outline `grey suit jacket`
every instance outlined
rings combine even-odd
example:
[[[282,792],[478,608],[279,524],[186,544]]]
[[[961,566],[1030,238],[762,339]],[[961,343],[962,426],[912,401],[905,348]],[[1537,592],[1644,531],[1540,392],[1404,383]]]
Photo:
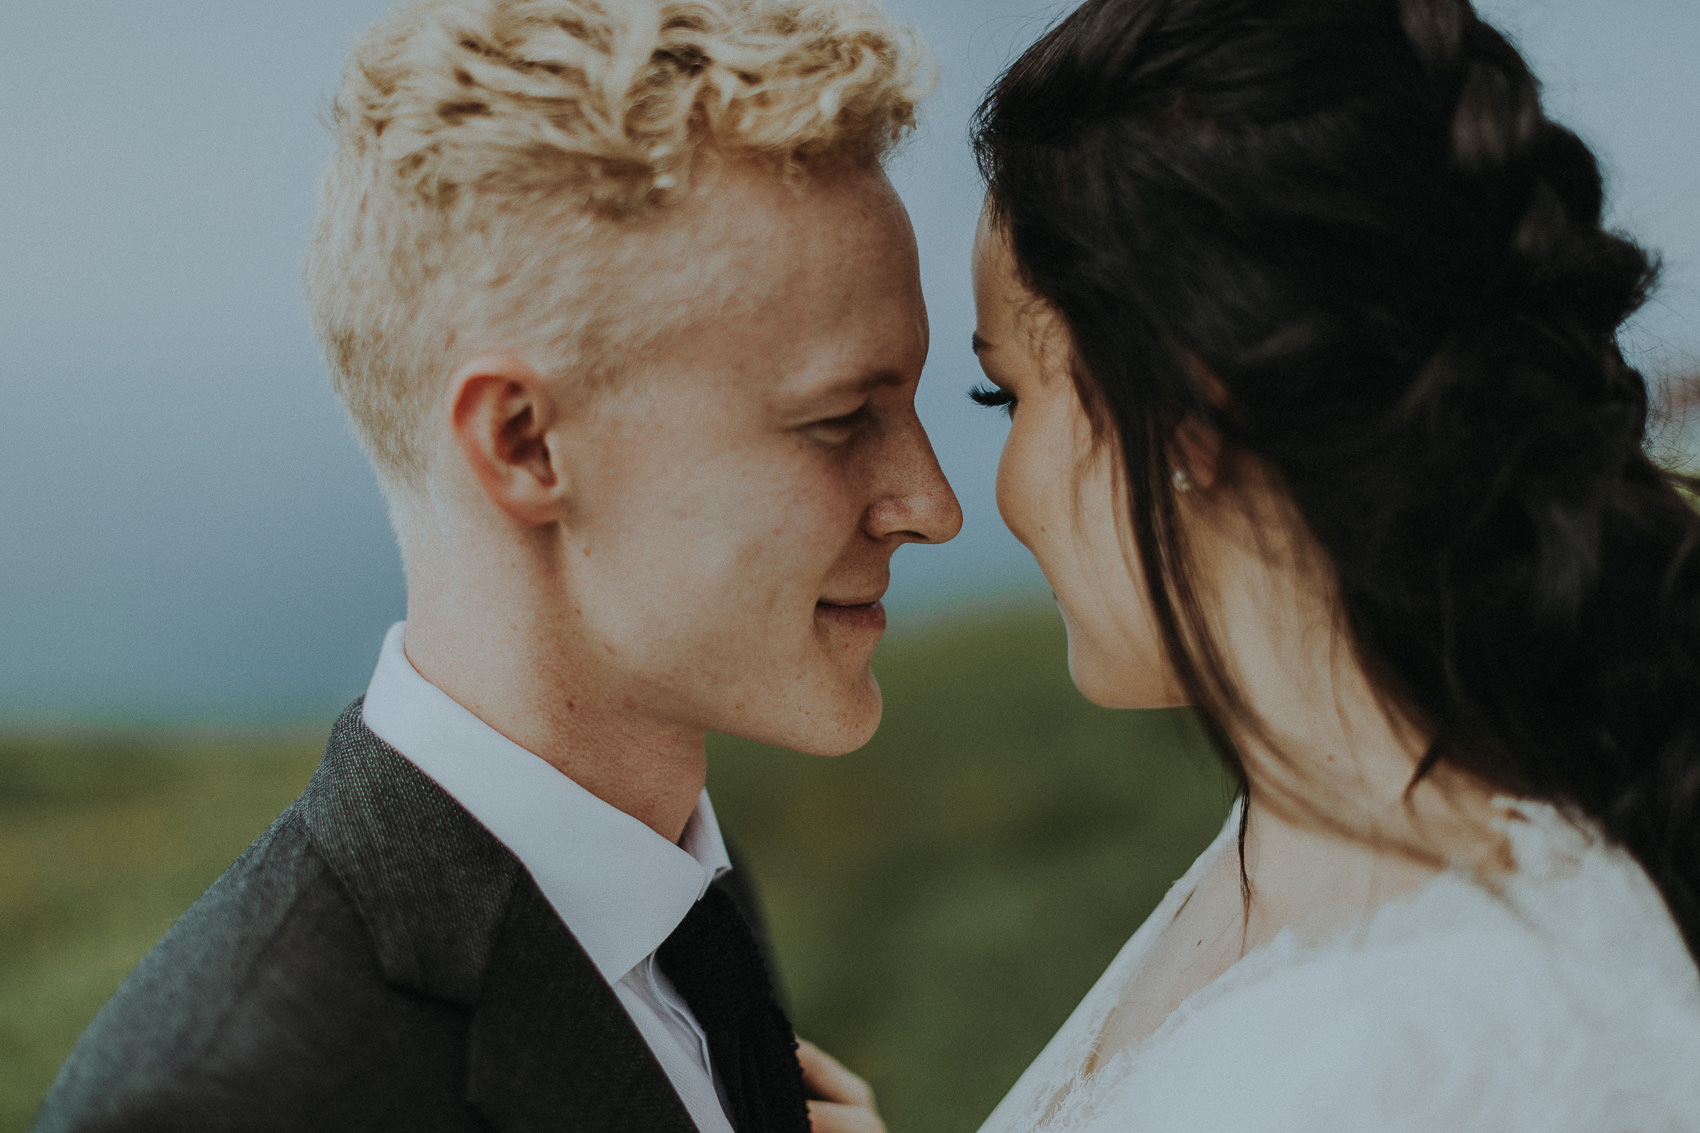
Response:
[[[439,787],[363,725],[358,701],[339,718],[321,764],[304,792],[161,940],[95,1019],[61,1070],[35,1122],[36,1133],[106,1130],[351,1130],[693,1133],[695,1127],[660,1067],[609,987],[514,856]]]

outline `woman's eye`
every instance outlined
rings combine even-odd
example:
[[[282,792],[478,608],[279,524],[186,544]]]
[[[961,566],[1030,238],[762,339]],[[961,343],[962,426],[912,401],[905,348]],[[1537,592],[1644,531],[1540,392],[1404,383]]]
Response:
[[[1002,409],[1008,417],[1013,418],[1018,399],[1008,390],[982,382],[969,390],[968,397],[978,405],[989,408]]]

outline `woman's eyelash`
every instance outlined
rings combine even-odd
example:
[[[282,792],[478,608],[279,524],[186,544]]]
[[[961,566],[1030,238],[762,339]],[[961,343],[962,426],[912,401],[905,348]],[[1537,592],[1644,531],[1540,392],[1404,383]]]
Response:
[[[981,383],[970,389],[968,395],[971,400],[982,407],[1003,409],[1006,415],[1012,417],[1017,401],[1016,397],[1008,390],[985,383]]]

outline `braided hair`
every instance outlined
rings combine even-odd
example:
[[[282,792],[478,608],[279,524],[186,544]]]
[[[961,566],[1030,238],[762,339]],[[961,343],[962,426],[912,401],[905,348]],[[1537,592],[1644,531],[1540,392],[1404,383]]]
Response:
[[[1619,324],[1642,303],[1655,271],[1641,248],[1601,227],[1602,178],[1587,146],[1543,113],[1537,84],[1517,50],[1464,0],[1087,0],[1019,58],[986,95],[972,135],[994,220],[1008,238],[1024,282],[1058,311],[1073,335],[1076,387],[1093,420],[1121,449],[1133,539],[1168,656],[1225,758],[1239,768],[1226,723],[1248,721],[1246,700],[1227,678],[1190,579],[1171,478],[1175,428],[1196,418],[1271,471],[1335,571],[1343,624],[1377,691],[1433,737],[1411,783],[1445,761],[1500,789],[1583,811],[1637,858],[1660,889],[1693,954],[1700,953],[1700,521],[1685,495],[1692,483],[1655,465],[1645,451],[1648,388],[1616,344]]]

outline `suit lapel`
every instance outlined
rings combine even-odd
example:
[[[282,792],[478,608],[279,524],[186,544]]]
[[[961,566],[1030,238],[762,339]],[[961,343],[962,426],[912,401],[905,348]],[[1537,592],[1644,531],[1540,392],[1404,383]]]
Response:
[[[507,906],[524,871],[517,860],[474,818],[408,760],[364,726],[358,700],[338,719],[324,758],[299,802],[312,840],[350,894],[368,928],[385,978],[393,984],[472,1006]]]
[[[593,964],[514,856],[430,778],[364,726],[358,700],[338,719],[323,761],[299,803],[312,838],[361,912],[388,982],[471,1008],[466,1096],[500,1131],[592,1130],[598,1133],[695,1133],[694,1124],[639,1032]]]
[[[597,1133],[695,1133],[694,1124],[636,1028],[584,952],[528,878],[517,888],[492,956],[470,1033],[468,1097],[502,1130],[593,1130]]]

